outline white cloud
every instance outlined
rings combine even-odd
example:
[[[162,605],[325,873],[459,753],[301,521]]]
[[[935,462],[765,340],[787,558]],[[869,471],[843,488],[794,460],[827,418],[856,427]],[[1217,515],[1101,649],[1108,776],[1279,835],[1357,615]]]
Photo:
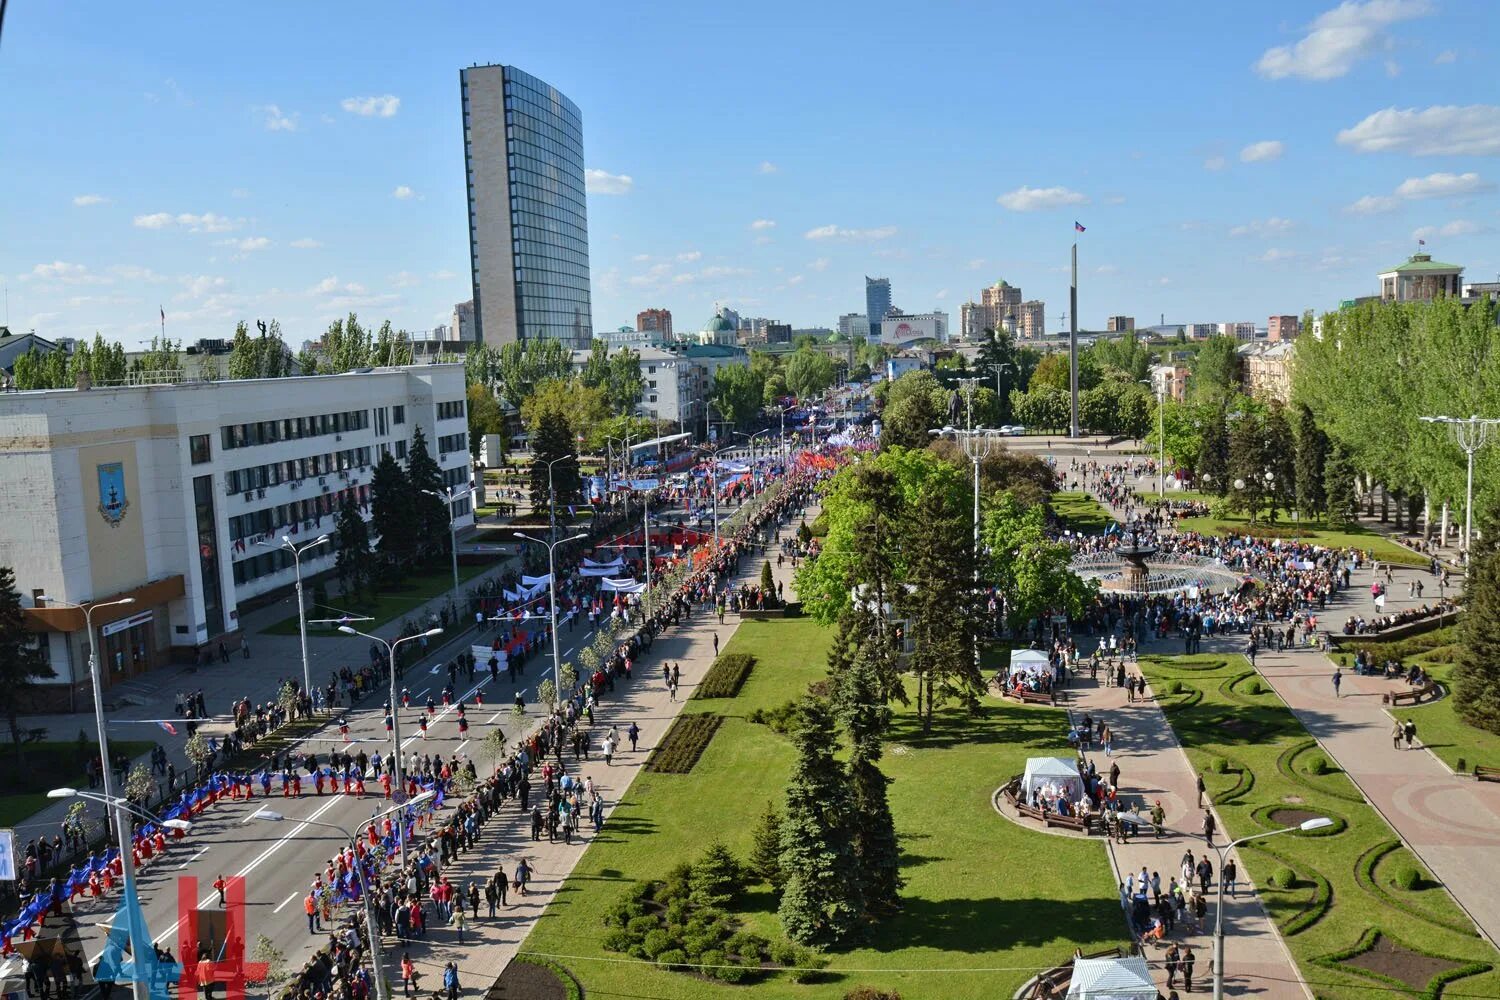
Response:
[[[631,176],[622,174],[616,175],[600,169],[585,169],[586,192],[604,195],[622,195],[627,194],[633,189],[633,180]]]
[[[300,238],[293,241],[289,244],[292,248],[302,249],[315,249],[324,246],[321,242],[312,238]]]
[[[939,300],[944,300],[948,298],[949,294],[949,288],[940,288],[935,294],[935,298]]]
[[[448,281],[460,277],[458,273],[445,269],[441,269],[429,275],[433,280],[440,281]]]
[[[1232,237],[1249,236],[1266,237],[1290,231],[1295,226],[1291,220],[1274,216],[1263,220],[1256,220],[1244,225],[1233,227],[1228,234]]]
[[[365,295],[367,291],[366,287],[361,284],[352,282],[341,283],[336,276],[329,276],[307,290],[306,294],[313,296],[344,296],[348,297]],[[327,304],[332,308],[332,302],[345,301],[336,297]]]
[[[73,205],[79,207],[88,207],[106,203],[110,200],[102,195],[94,194],[84,194],[73,197],[72,201]]]
[[[767,245],[774,242],[770,236],[762,235],[755,238],[752,242],[756,245]]]
[[[1431,106],[1423,110],[1387,108],[1371,114],[1350,129],[1340,130],[1337,141],[1362,153],[1385,152],[1402,152],[1411,155],[1500,155],[1500,106],[1490,105],[1448,106]]]
[[[632,256],[632,261],[639,263],[647,262],[651,260],[651,254],[639,253]]]
[[[1240,153],[1240,160],[1247,163],[1272,161],[1281,157],[1285,147],[1283,142],[1278,140],[1266,140],[1253,143],[1243,148]]]
[[[1453,220],[1441,226],[1426,226],[1416,229],[1412,235],[1413,239],[1430,239],[1434,237],[1454,237],[1472,234],[1480,231],[1481,227],[1473,221],[1465,220]]]
[[[1214,171],[1222,170],[1227,166],[1227,162],[1226,158],[1220,155],[1216,155],[1206,158],[1203,162],[1203,168],[1207,170]]]
[[[135,265],[114,265],[108,268],[109,273],[125,281],[155,283],[160,283],[167,280],[165,276],[159,274],[146,267]]]
[[[410,186],[404,184],[396,186],[391,195],[398,200],[409,200],[415,196],[415,191]]]
[[[284,113],[277,105],[271,104],[258,107],[254,110],[262,116],[264,127],[270,131],[297,131],[299,124],[300,114],[296,112]]]
[[[1387,59],[1384,64],[1386,76],[1393,79],[1400,75],[1401,71],[1401,66],[1396,61]]]
[[[831,263],[827,257],[819,257],[809,263],[808,268],[813,271],[820,272],[825,271]]]
[[[174,301],[183,301],[202,298],[211,294],[220,293],[229,289],[229,282],[224,277],[204,275],[194,276],[188,275],[179,279],[185,290],[174,297]]]
[[[401,288],[412,287],[420,283],[420,277],[411,272],[403,270],[395,274],[390,277],[390,283],[397,288]]]
[[[1397,197],[1411,199],[1445,198],[1454,197],[1490,190],[1495,185],[1483,180],[1475,171],[1458,174],[1446,172],[1436,172],[1423,177],[1408,178],[1398,186],[1395,193]]]
[[[1292,260],[1303,255],[1298,251],[1274,247],[1267,250],[1256,258],[1259,261],[1267,263],[1277,263]]]
[[[827,240],[834,239],[853,242],[869,242],[887,239],[896,234],[897,230],[895,226],[887,226],[863,229],[851,229],[830,224],[809,230],[803,236],[810,240]]]
[[[1434,65],[1446,65],[1455,63],[1457,59],[1457,53],[1453,50],[1445,50],[1437,55],[1433,60]]]
[[[396,115],[400,106],[400,98],[389,94],[379,96],[355,97],[343,99],[340,106],[347,112],[364,117],[390,118]]]
[[[1099,275],[1112,275],[1118,273],[1119,269],[1116,265],[1110,264],[1104,264],[1095,268],[1095,273]]]
[[[1394,210],[1399,204],[1399,199],[1389,196],[1382,196],[1366,195],[1346,207],[1345,211],[1351,214],[1366,215],[1385,213]]]
[[[1293,45],[1273,47],[1264,52],[1254,67],[1259,74],[1270,79],[1293,77],[1312,80],[1328,80],[1346,75],[1359,60],[1381,52],[1387,47],[1388,39],[1384,29],[1395,23],[1424,16],[1432,12],[1433,6],[1426,0],[1367,0],[1363,3],[1348,0],[1337,7],[1318,16],[1309,27],[1308,34]]]
[[[49,263],[39,264],[34,267],[31,273],[32,277],[44,279],[60,279],[81,278],[89,270],[83,265],[60,261]]]
[[[241,252],[249,252],[264,249],[272,245],[272,241],[264,237],[248,237],[237,241],[232,241],[232,245]]]
[[[722,277],[747,276],[752,273],[749,269],[737,267],[723,266],[711,266],[703,269],[699,273],[699,277],[708,279]]]
[[[680,253],[676,255],[676,261],[684,263],[693,262],[701,259],[703,255],[700,251],[695,250]]]
[[[801,284],[805,280],[803,275],[799,274],[787,279],[787,285],[793,286]]]
[[[775,164],[769,161],[762,161],[758,168],[758,172],[762,174],[773,174],[779,172],[779,167]]]
[[[982,258],[975,258],[968,261],[964,267],[968,270],[980,270],[986,263],[986,259]]]
[[[767,219],[757,219],[750,224],[749,228],[754,231],[762,231],[774,228],[777,223],[773,220]]]
[[[1062,186],[1035,188],[1023,185],[1015,190],[1001,195],[996,199],[999,204],[1012,211],[1024,212],[1056,208],[1068,205],[1085,204],[1090,200],[1085,195]]]
[[[189,213],[176,214],[160,212],[151,214],[134,216],[133,223],[134,227],[152,230],[160,230],[176,226],[187,229],[191,232],[218,233],[229,232],[236,228],[242,220],[235,220],[212,213],[204,213],[200,215]]]

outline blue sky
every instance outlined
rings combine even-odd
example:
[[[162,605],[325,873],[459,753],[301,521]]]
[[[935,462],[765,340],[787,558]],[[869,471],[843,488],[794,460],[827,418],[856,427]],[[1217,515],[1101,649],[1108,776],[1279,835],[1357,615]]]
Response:
[[[863,311],[863,274],[889,276],[902,309],[950,311],[1000,277],[1047,301],[1049,328],[1061,325],[1074,218],[1089,228],[1080,238],[1082,326],[1096,329],[1114,312],[1145,322],[1257,320],[1375,291],[1375,272],[1410,253],[1418,237],[1477,281],[1495,279],[1500,218],[1500,108],[1492,70],[1500,21],[1485,0],[1370,0],[1360,3],[897,3],[409,4],[123,5],[12,2],[0,43],[1,263],[12,328],[54,335],[107,334],[135,344],[157,331],[160,305],[173,337],[229,336],[237,319],[279,318],[294,346],[352,308],[366,321],[428,330],[469,294],[458,69],[475,62],[510,62],[555,85],[581,106],[593,188],[589,204],[595,328],[629,324],[641,307],[668,306],[679,328],[698,328],[718,302],[800,326],[833,324],[840,312]]]

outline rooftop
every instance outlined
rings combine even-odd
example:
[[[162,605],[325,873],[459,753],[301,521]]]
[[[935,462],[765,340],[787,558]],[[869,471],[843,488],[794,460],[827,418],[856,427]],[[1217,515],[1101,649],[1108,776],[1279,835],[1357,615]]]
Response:
[[[1420,253],[1411,256],[1406,262],[1381,272],[1381,275],[1395,273],[1451,272],[1462,272],[1463,266],[1433,260],[1430,254]]]

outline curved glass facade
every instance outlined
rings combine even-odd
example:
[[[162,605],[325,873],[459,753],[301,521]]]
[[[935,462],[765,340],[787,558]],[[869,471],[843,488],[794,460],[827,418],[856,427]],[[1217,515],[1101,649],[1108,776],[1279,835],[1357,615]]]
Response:
[[[461,73],[476,321],[479,338],[494,345],[517,339],[552,338],[584,349],[592,337],[585,182],[581,117],[576,105],[553,87],[512,66],[491,66],[466,69]]]

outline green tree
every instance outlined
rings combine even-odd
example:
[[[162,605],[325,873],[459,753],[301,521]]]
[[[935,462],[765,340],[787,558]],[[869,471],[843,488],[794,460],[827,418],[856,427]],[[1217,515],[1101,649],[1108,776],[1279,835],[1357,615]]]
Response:
[[[1497,524],[1486,524],[1474,546],[1463,598],[1465,613],[1459,624],[1458,654],[1455,659],[1454,688],[1455,706],[1465,722],[1487,731],[1500,734],[1500,549],[1497,545]]]
[[[579,377],[546,379],[536,385],[531,394],[521,406],[521,413],[529,434],[536,435],[545,415],[561,418],[575,444],[579,438],[590,439],[599,425],[610,419],[611,411],[603,389],[587,386]]]
[[[1192,364],[1190,384],[1195,395],[1202,399],[1220,398],[1237,390],[1240,379],[1241,358],[1238,352],[1238,342],[1232,337],[1216,335],[1203,342],[1199,348]]]
[[[808,697],[800,703],[792,736],[796,757],[786,791],[786,803],[780,831],[780,869],[787,874],[778,911],[783,930],[791,940],[808,945],[833,946],[846,941],[858,928],[864,912],[858,865],[852,842],[853,801],[846,774],[833,755],[836,744],[832,714],[825,703]]]
[[[885,392],[881,415],[882,429],[881,445],[883,449],[899,446],[914,449],[925,448],[930,439],[930,429],[941,426],[948,420],[949,404],[952,394],[940,386],[933,374],[927,371],[914,371],[907,373],[889,385]]]
[[[765,603],[768,608],[775,607],[777,603],[776,596],[777,592],[771,562],[767,559],[763,564],[760,581],[760,586],[765,598]]]
[[[1147,378],[1156,359],[1156,353],[1132,331],[1122,337],[1098,339],[1086,352],[1090,357],[1090,362],[1101,370],[1114,369],[1122,373],[1127,382],[1135,382]],[[1084,367],[1081,361],[1080,370]]]
[[[542,382],[552,379],[567,379],[571,373],[571,352],[559,340],[538,338],[508,343],[502,346],[493,361],[493,374],[502,396],[519,410]]]
[[[1267,497],[1268,484],[1264,477],[1268,467],[1265,432],[1260,419],[1254,413],[1245,413],[1235,423],[1230,435],[1229,472],[1233,480],[1231,496],[1237,508],[1249,511],[1249,522],[1253,525]]]
[[[1325,465],[1329,446],[1327,436],[1318,425],[1311,409],[1305,405],[1300,405],[1297,414],[1297,437],[1295,471],[1295,490],[1298,509],[1305,515],[1315,518],[1321,516],[1326,506],[1326,494],[1324,478]]]
[[[414,358],[410,336],[405,330],[393,330],[389,320],[384,320],[369,349],[369,365],[376,367],[395,367],[412,365]]]
[[[1356,519],[1356,509],[1353,466],[1341,444],[1333,443],[1330,447],[1324,467],[1324,491],[1326,507],[1326,517],[1329,527],[1336,530],[1343,530],[1354,526]]]
[[[470,456],[473,461],[479,460],[484,435],[495,434],[504,435],[505,423],[504,414],[492,390],[483,383],[470,381],[466,388]]]
[[[342,593],[362,592],[370,582],[371,556],[368,526],[352,496],[346,494],[340,506],[335,528],[336,562],[336,572]]]
[[[1267,490],[1270,507],[1270,519],[1274,522],[1277,508],[1291,509],[1296,501],[1297,473],[1297,442],[1283,405],[1276,401],[1268,407],[1263,423],[1263,430],[1266,448],[1266,467],[1273,477],[1268,483]]]
[[[1230,473],[1230,439],[1227,426],[1227,414],[1221,405],[1210,405],[1201,409],[1201,443],[1195,468],[1199,479],[1206,483],[1206,490],[1220,497],[1226,496],[1232,480]]]
[[[872,630],[851,660],[848,668],[839,674],[834,695],[835,712],[851,746],[848,769],[852,808],[853,848],[859,871],[860,894],[868,911],[878,915],[894,911],[899,905],[899,892],[903,883],[899,870],[899,848],[887,792],[890,780],[879,768],[883,739],[890,726],[892,714],[882,693],[881,675],[887,647]]]
[[[260,337],[252,338],[244,321],[237,324],[227,367],[227,374],[230,379],[278,378],[293,374],[293,355],[281,337],[279,322],[273,319],[269,324],[259,323]]]
[[[18,761],[22,756],[22,744],[19,717],[23,706],[29,702],[29,696],[37,681],[55,677],[55,672],[45,660],[37,644],[36,635],[26,628],[20,596],[16,588],[14,572],[9,566],[0,566],[0,711],[4,711]]]
[[[377,545],[382,572],[388,578],[413,562],[416,548],[416,512],[410,483],[406,471],[387,451],[375,467],[371,482],[371,526],[378,537]]]
[[[833,385],[836,379],[836,368],[832,359],[823,352],[807,347],[796,350],[786,362],[785,375],[788,390],[800,400],[812,398]]]
[[[769,800],[752,834],[752,845],[747,864],[748,871],[779,892],[784,884],[786,876],[781,867],[781,815]]]
[[[88,371],[93,384],[98,386],[121,384],[126,380],[128,369],[125,351],[121,343],[107,341],[97,332],[91,344],[81,339],[75,349],[72,365],[73,369]]]
[[[712,404],[723,420],[736,427],[744,426],[761,408],[763,397],[763,386],[755,372],[750,367],[737,365],[723,365],[715,371],[710,396]]]
[[[911,526],[902,539],[907,559],[906,588],[897,591],[896,609],[907,620],[914,647],[907,664],[917,682],[917,710],[925,732],[930,730],[936,704],[955,696],[972,710],[983,687],[971,647],[976,621],[971,578],[973,559],[969,506],[938,483],[923,483],[909,507]]]
[[[1046,511],[1041,505],[1024,503],[1010,490],[995,496],[983,512],[981,524],[981,546],[989,553],[983,576],[995,585],[1003,597],[1006,622],[1015,631],[1040,615],[1053,610],[1075,616],[1080,616],[1094,595],[1094,589],[1072,570],[1072,550],[1067,544],[1050,540],[1047,530]]]
[[[153,337],[147,349],[130,364],[130,371],[135,374],[151,373],[155,376],[175,373],[179,375],[185,373],[180,342],[164,337]]]
[[[446,491],[441,468],[431,456],[423,430],[416,426],[407,460],[407,481],[411,494],[412,509],[415,519],[415,542],[419,552],[448,554],[451,541],[449,508],[444,497]]]
[[[318,364],[318,372],[322,374],[339,374],[370,366],[372,362],[373,344],[371,335],[359,322],[356,314],[351,312],[346,319],[333,321],[324,333],[321,358]]]
[[[551,470],[552,497],[557,509],[582,502],[582,480],[576,455],[575,443],[563,416],[551,409],[543,413],[530,439],[533,461],[530,470],[530,485],[533,508],[540,510],[549,504],[549,462]],[[565,456],[574,456],[564,461]]]
[[[1070,421],[1070,400],[1067,392],[1044,385],[1023,393],[1012,393],[1012,412],[1017,423],[1034,430],[1066,430]]]

